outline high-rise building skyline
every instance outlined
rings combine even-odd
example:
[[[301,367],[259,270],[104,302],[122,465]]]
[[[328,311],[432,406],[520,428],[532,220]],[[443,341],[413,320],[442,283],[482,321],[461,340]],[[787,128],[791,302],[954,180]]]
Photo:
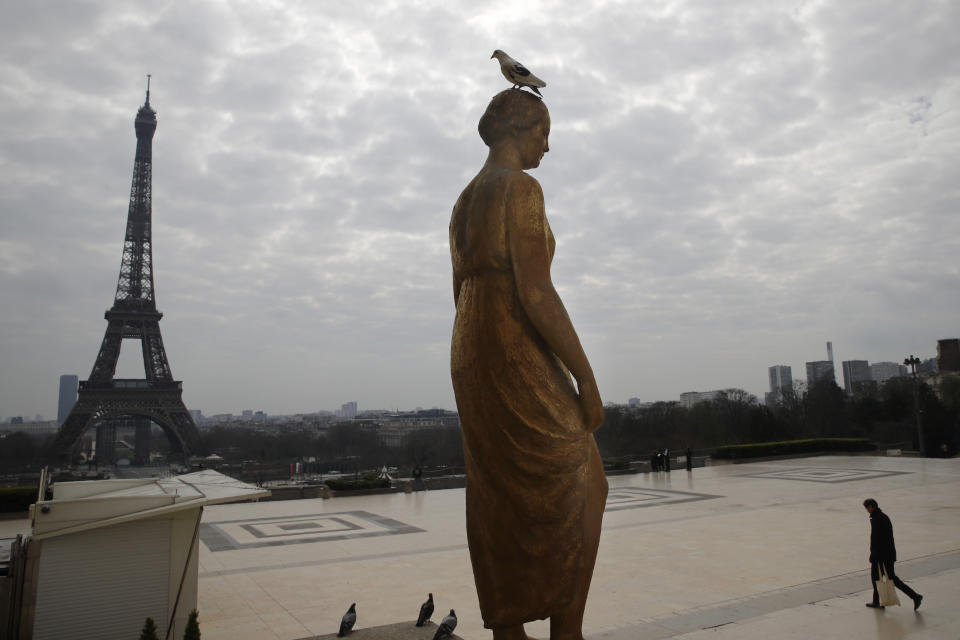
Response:
[[[879,385],[881,385],[891,378],[906,376],[906,367],[900,363],[885,361],[872,363],[870,366],[871,379]]]
[[[358,413],[358,405],[356,401],[350,401],[342,405],[340,411],[340,416],[346,418],[351,419],[356,417]]]
[[[832,341],[826,341],[827,360],[819,361],[810,361],[805,363],[806,367],[807,385],[811,386],[822,379],[828,379],[836,383]]]
[[[836,383],[833,361],[825,360],[823,361],[813,361],[805,363],[807,381],[807,385],[811,386],[822,379],[828,379]]]
[[[943,339],[937,341],[937,370],[940,372],[951,372],[960,371],[960,339]]]
[[[59,383],[58,406],[57,421],[58,425],[62,425],[72,409],[77,400],[78,395],[79,377],[76,375],[65,374],[60,376]]]
[[[871,380],[871,370],[868,361],[864,360],[849,360],[842,362],[842,368],[844,380],[844,387],[847,394],[852,395],[856,387],[857,383],[866,382]]]
[[[791,366],[783,365],[775,365],[768,368],[769,391],[764,394],[764,400],[766,405],[771,406],[775,405],[783,401],[785,392],[793,388],[792,371]]]
[[[793,383],[792,378],[792,367],[785,365],[775,365],[768,368],[769,390],[772,393],[780,393],[783,389],[792,387]]]

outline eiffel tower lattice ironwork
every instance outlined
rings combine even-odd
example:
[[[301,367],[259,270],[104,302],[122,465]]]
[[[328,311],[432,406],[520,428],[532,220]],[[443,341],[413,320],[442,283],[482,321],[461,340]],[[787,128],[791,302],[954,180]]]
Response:
[[[59,430],[54,447],[62,454],[69,454],[87,429],[95,425],[103,425],[120,416],[134,416],[151,420],[162,428],[171,443],[171,450],[186,455],[198,451],[200,445],[198,430],[182,399],[182,382],[174,380],[163,344],[159,324],[162,314],[157,310],[154,294],[151,221],[152,217],[151,189],[152,140],[157,124],[156,112],[150,107],[149,75],[145,102],[138,110],[135,120],[137,144],[121,265],[113,307],[104,314],[108,325],[89,379],[80,382],[77,402]],[[141,342],[145,375],[144,379],[118,379],[114,378],[123,339],[137,339]]]

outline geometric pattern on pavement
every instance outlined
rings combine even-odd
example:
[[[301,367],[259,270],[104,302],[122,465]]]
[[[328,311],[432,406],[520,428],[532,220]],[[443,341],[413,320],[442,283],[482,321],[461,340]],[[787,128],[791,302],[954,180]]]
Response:
[[[667,505],[718,498],[723,496],[670,490],[633,487],[622,487],[609,490],[605,512]]]
[[[345,512],[270,517],[200,524],[200,540],[212,551],[220,551],[321,542],[422,532],[423,530],[398,521],[365,511],[343,511]]]
[[[839,483],[866,480],[890,476],[907,474],[911,472],[872,470],[807,467],[801,467],[768,472],[745,474],[739,477],[747,477],[829,483]]]

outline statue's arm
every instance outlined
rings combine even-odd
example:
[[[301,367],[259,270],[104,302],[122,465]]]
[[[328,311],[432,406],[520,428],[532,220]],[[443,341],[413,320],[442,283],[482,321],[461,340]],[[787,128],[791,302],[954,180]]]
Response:
[[[512,197],[507,198],[507,243],[520,300],[528,317],[553,351],[576,379],[585,426],[591,432],[603,423],[603,407],[592,369],[566,310],[552,282],[550,271],[550,259],[548,233],[542,190],[536,180],[525,174],[520,174],[511,180],[509,188]]]
[[[463,224],[459,214],[461,209],[464,196],[462,193],[458,198],[454,206],[449,227],[449,240],[451,251],[451,258],[453,258],[453,254],[456,243],[457,230],[458,226]],[[455,308],[458,303],[461,281],[456,274],[456,267],[454,266],[452,277],[453,279],[453,293]]]

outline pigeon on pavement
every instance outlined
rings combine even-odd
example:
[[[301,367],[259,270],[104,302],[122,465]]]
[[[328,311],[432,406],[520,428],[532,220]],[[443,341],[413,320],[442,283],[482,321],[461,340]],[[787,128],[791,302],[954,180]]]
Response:
[[[451,636],[457,625],[457,618],[454,610],[452,608],[449,614],[443,618],[432,640],[440,640],[443,638]]]
[[[434,611],[434,605],[432,593],[429,593],[427,601],[422,604],[416,624],[417,627],[422,627],[426,621],[430,619]]]
[[[343,615],[337,637],[343,637],[350,633],[356,621],[357,616],[356,613],[356,603],[352,603],[347,612]]]
[[[493,52],[491,58],[497,58],[500,64],[501,70],[505,78],[513,84],[515,88],[524,86],[529,88],[538,95],[542,96],[537,87],[545,87],[546,83],[531,73],[525,66],[513,59],[503,51],[498,49]]]

